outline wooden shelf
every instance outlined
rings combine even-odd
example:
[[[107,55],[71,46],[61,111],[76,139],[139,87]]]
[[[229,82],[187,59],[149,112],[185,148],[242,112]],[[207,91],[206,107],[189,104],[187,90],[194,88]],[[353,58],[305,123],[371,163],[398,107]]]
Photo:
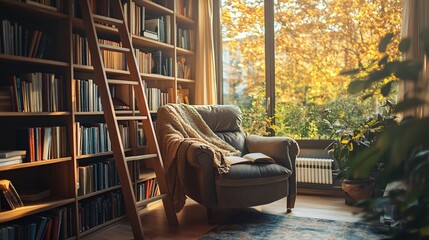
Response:
[[[19,11],[21,14],[25,14],[27,18],[31,17],[36,18],[41,18],[47,20],[66,20],[69,18],[66,14],[46,8],[33,5],[22,2],[15,0],[1,0],[0,3],[0,9],[4,9],[8,11],[9,12],[15,12]]]
[[[181,83],[195,83],[195,80],[189,79],[177,78],[177,81]]]
[[[46,117],[65,116],[69,116],[72,114],[69,112],[0,112],[0,116],[3,117]]]
[[[180,14],[176,14],[176,20],[178,24],[185,25],[188,27],[194,27],[195,23],[196,22],[192,19],[187,17]]]
[[[97,191],[87,194],[86,194],[82,196],[78,196],[78,199],[79,201],[85,199],[98,195],[115,190],[119,189],[122,187],[119,185],[117,186],[116,186],[105,189]]]
[[[45,165],[56,164],[71,161],[71,157],[65,157],[63,158],[53,159],[37,161],[35,162],[23,163],[7,166],[0,167],[0,172],[3,171],[13,170],[17,169],[21,169],[25,168],[43,166]]]
[[[97,226],[96,226],[92,228],[79,233],[79,237],[81,238],[85,236],[87,236],[97,231],[120,221],[124,219],[127,216],[121,216],[119,217],[114,219]]]
[[[140,48],[156,50],[171,51],[175,50],[174,49],[174,45],[169,44],[158,41],[153,40],[145,37],[134,35],[132,37],[133,44],[135,48]]]
[[[143,73],[141,74],[142,80],[149,80],[166,81],[174,81],[174,77],[167,76],[156,74],[145,74]]]
[[[65,199],[55,200],[46,201],[39,203],[30,204],[24,203],[24,206],[16,209],[2,212],[0,212],[0,223],[6,222],[14,220],[33,214],[38,213],[52,209],[71,203],[72,203],[76,200],[73,198],[69,198]]]
[[[102,156],[113,155],[113,152],[112,151],[108,151],[108,152],[97,153],[91,154],[80,155],[76,156],[77,161],[78,160],[81,159],[85,159],[89,158],[98,157]],[[131,151],[132,150],[131,148],[127,148],[126,150],[125,148],[125,152]]]
[[[178,55],[193,56],[194,56],[195,53],[193,51],[177,47],[176,50]]]
[[[68,63],[54,60],[50,60],[37,58],[32,58],[28,57],[11,55],[5,54],[0,54],[0,63],[10,65],[16,65],[16,64],[29,66],[34,67],[43,67],[56,68],[60,67],[61,68],[65,68],[70,66]]]
[[[170,9],[166,7],[160,5],[154,2],[147,0],[134,0],[136,4],[141,6],[145,6],[146,10],[154,14],[161,15],[171,15],[174,13],[173,10]]]
[[[73,34],[85,35],[85,23],[82,19],[72,16],[71,2],[76,0],[63,0],[63,5],[59,11],[48,7],[31,4],[18,0],[0,0],[0,13],[3,19],[8,19],[13,25],[15,21],[28,31],[39,30],[46,34],[50,40],[48,47],[54,54],[50,51],[45,54],[50,59],[19,56],[0,53],[0,85],[11,85],[13,76],[25,73],[39,72],[59,74],[62,78],[65,90],[64,96],[65,102],[64,111],[54,112],[0,112],[1,122],[6,133],[4,135],[16,133],[18,128],[39,127],[46,127],[60,125],[66,127],[68,145],[70,156],[61,158],[28,163],[24,163],[0,167],[0,173],[17,186],[24,185],[29,181],[33,181],[43,187],[49,187],[56,196],[64,197],[27,205],[15,210],[0,212],[0,224],[67,205],[71,208],[75,225],[79,217],[78,204],[92,197],[102,196],[112,191],[118,191],[121,187],[117,186],[80,196],[76,195],[76,185],[77,170],[80,165],[95,164],[100,161],[113,158],[113,151],[77,156],[77,137],[75,131],[75,123],[91,124],[104,121],[104,112],[87,112],[75,111],[76,98],[73,79],[94,79],[94,67],[73,64],[74,51],[73,47]],[[196,20],[178,14],[174,9],[174,1],[165,1],[167,5],[163,6],[150,0],[131,0],[126,2],[134,1],[138,6],[144,6],[146,13],[154,18],[162,17],[171,20],[171,39],[172,45],[142,37],[133,35],[131,39],[133,47],[145,52],[152,52],[162,51],[163,65],[169,66],[172,61],[172,76],[166,76],[158,74],[141,74],[142,78],[150,88],[157,88],[164,92],[169,91],[169,102],[175,102],[177,98],[177,84],[183,83],[186,87],[190,88],[191,96],[195,95],[195,80],[176,78],[178,56],[185,56],[191,66],[192,72],[191,76],[195,76],[195,61],[196,51],[192,51],[175,46],[177,26],[182,27],[196,31]],[[124,102],[130,106],[130,110],[117,110],[116,115],[138,115],[137,107],[133,106],[134,96],[131,90],[121,86],[115,87],[115,97],[121,97]],[[75,226],[72,230],[75,235],[69,239],[78,238],[89,235],[124,218],[120,217],[79,233],[79,226]],[[99,37],[114,41],[118,40],[116,27],[100,25],[98,27],[100,33]],[[152,169],[147,169],[132,179],[134,186],[150,179],[154,179],[156,175]],[[106,69],[108,78],[115,79],[129,80],[130,73],[126,70]],[[133,146],[125,150],[127,155],[138,152],[147,153],[147,146]],[[2,139],[3,149],[13,147],[18,149],[18,144],[13,143],[5,135]],[[163,195],[139,202],[144,206],[159,201]],[[132,172],[136,173],[135,164],[128,164],[132,167]],[[17,140],[23,141],[16,136],[12,136],[13,142]],[[156,111],[151,111],[151,116],[156,118]],[[128,4],[128,14],[130,14],[130,4]],[[196,7],[198,0],[193,0]],[[130,129],[135,125],[129,123]]]

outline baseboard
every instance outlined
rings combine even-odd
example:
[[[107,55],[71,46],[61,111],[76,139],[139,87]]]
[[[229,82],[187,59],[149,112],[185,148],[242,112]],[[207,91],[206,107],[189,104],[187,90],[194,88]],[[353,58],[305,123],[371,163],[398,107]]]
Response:
[[[298,183],[297,186],[297,192],[298,194],[309,195],[315,195],[336,196],[342,196],[344,195],[343,191],[340,186],[333,185],[331,184],[322,184],[302,183]]]

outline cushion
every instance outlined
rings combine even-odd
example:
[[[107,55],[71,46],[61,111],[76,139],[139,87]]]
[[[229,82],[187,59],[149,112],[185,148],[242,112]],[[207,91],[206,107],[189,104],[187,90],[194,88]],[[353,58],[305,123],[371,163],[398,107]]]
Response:
[[[277,164],[269,163],[246,163],[244,164],[236,164],[231,166],[228,174],[223,174],[218,177],[217,182],[218,186],[227,186],[232,187],[249,186],[269,184],[284,181],[289,178],[292,173],[289,169],[283,166]]]

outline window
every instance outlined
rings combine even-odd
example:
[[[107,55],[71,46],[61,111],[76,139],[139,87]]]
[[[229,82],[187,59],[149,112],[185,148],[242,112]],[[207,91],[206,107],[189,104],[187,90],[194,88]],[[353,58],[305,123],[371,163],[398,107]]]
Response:
[[[355,68],[359,65],[365,66],[378,55],[377,48],[379,40],[387,33],[393,32],[399,42],[402,0],[361,0],[357,1],[341,0],[278,0],[272,1],[238,0],[220,0],[220,27],[222,39],[222,66],[223,104],[238,104],[244,113],[244,126],[246,131],[260,133],[265,131],[265,126],[270,126],[276,135],[286,135],[301,139],[327,139],[331,134],[328,122],[339,121],[343,124],[351,126],[377,110],[383,100],[377,97],[363,100],[362,95],[351,95],[346,93],[350,79],[340,74],[341,71]],[[273,48],[274,64],[267,64],[264,53]],[[273,113],[267,112],[267,98],[275,108]],[[274,87],[274,91],[269,91],[270,81]],[[266,31],[265,26],[272,26],[272,31]],[[273,79],[269,76],[268,72],[274,72]]]

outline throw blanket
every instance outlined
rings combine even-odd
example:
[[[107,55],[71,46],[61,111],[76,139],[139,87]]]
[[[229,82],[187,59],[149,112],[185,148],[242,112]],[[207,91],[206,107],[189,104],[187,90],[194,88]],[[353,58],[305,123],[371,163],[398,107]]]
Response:
[[[203,144],[207,145],[209,150],[213,151],[213,165],[218,171],[220,175],[229,172],[229,164],[225,161],[224,156],[235,155],[240,155],[239,151],[235,149],[217,136],[208,126],[194,107],[183,104],[168,104],[158,109],[157,116],[156,132],[158,141],[164,164],[164,168],[166,173],[166,180],[173,198],[174,207],[177,213],[183,208],[186,198],[184,188],[184,174],[185,169],[186,153],[189,146],[194,143]]]

